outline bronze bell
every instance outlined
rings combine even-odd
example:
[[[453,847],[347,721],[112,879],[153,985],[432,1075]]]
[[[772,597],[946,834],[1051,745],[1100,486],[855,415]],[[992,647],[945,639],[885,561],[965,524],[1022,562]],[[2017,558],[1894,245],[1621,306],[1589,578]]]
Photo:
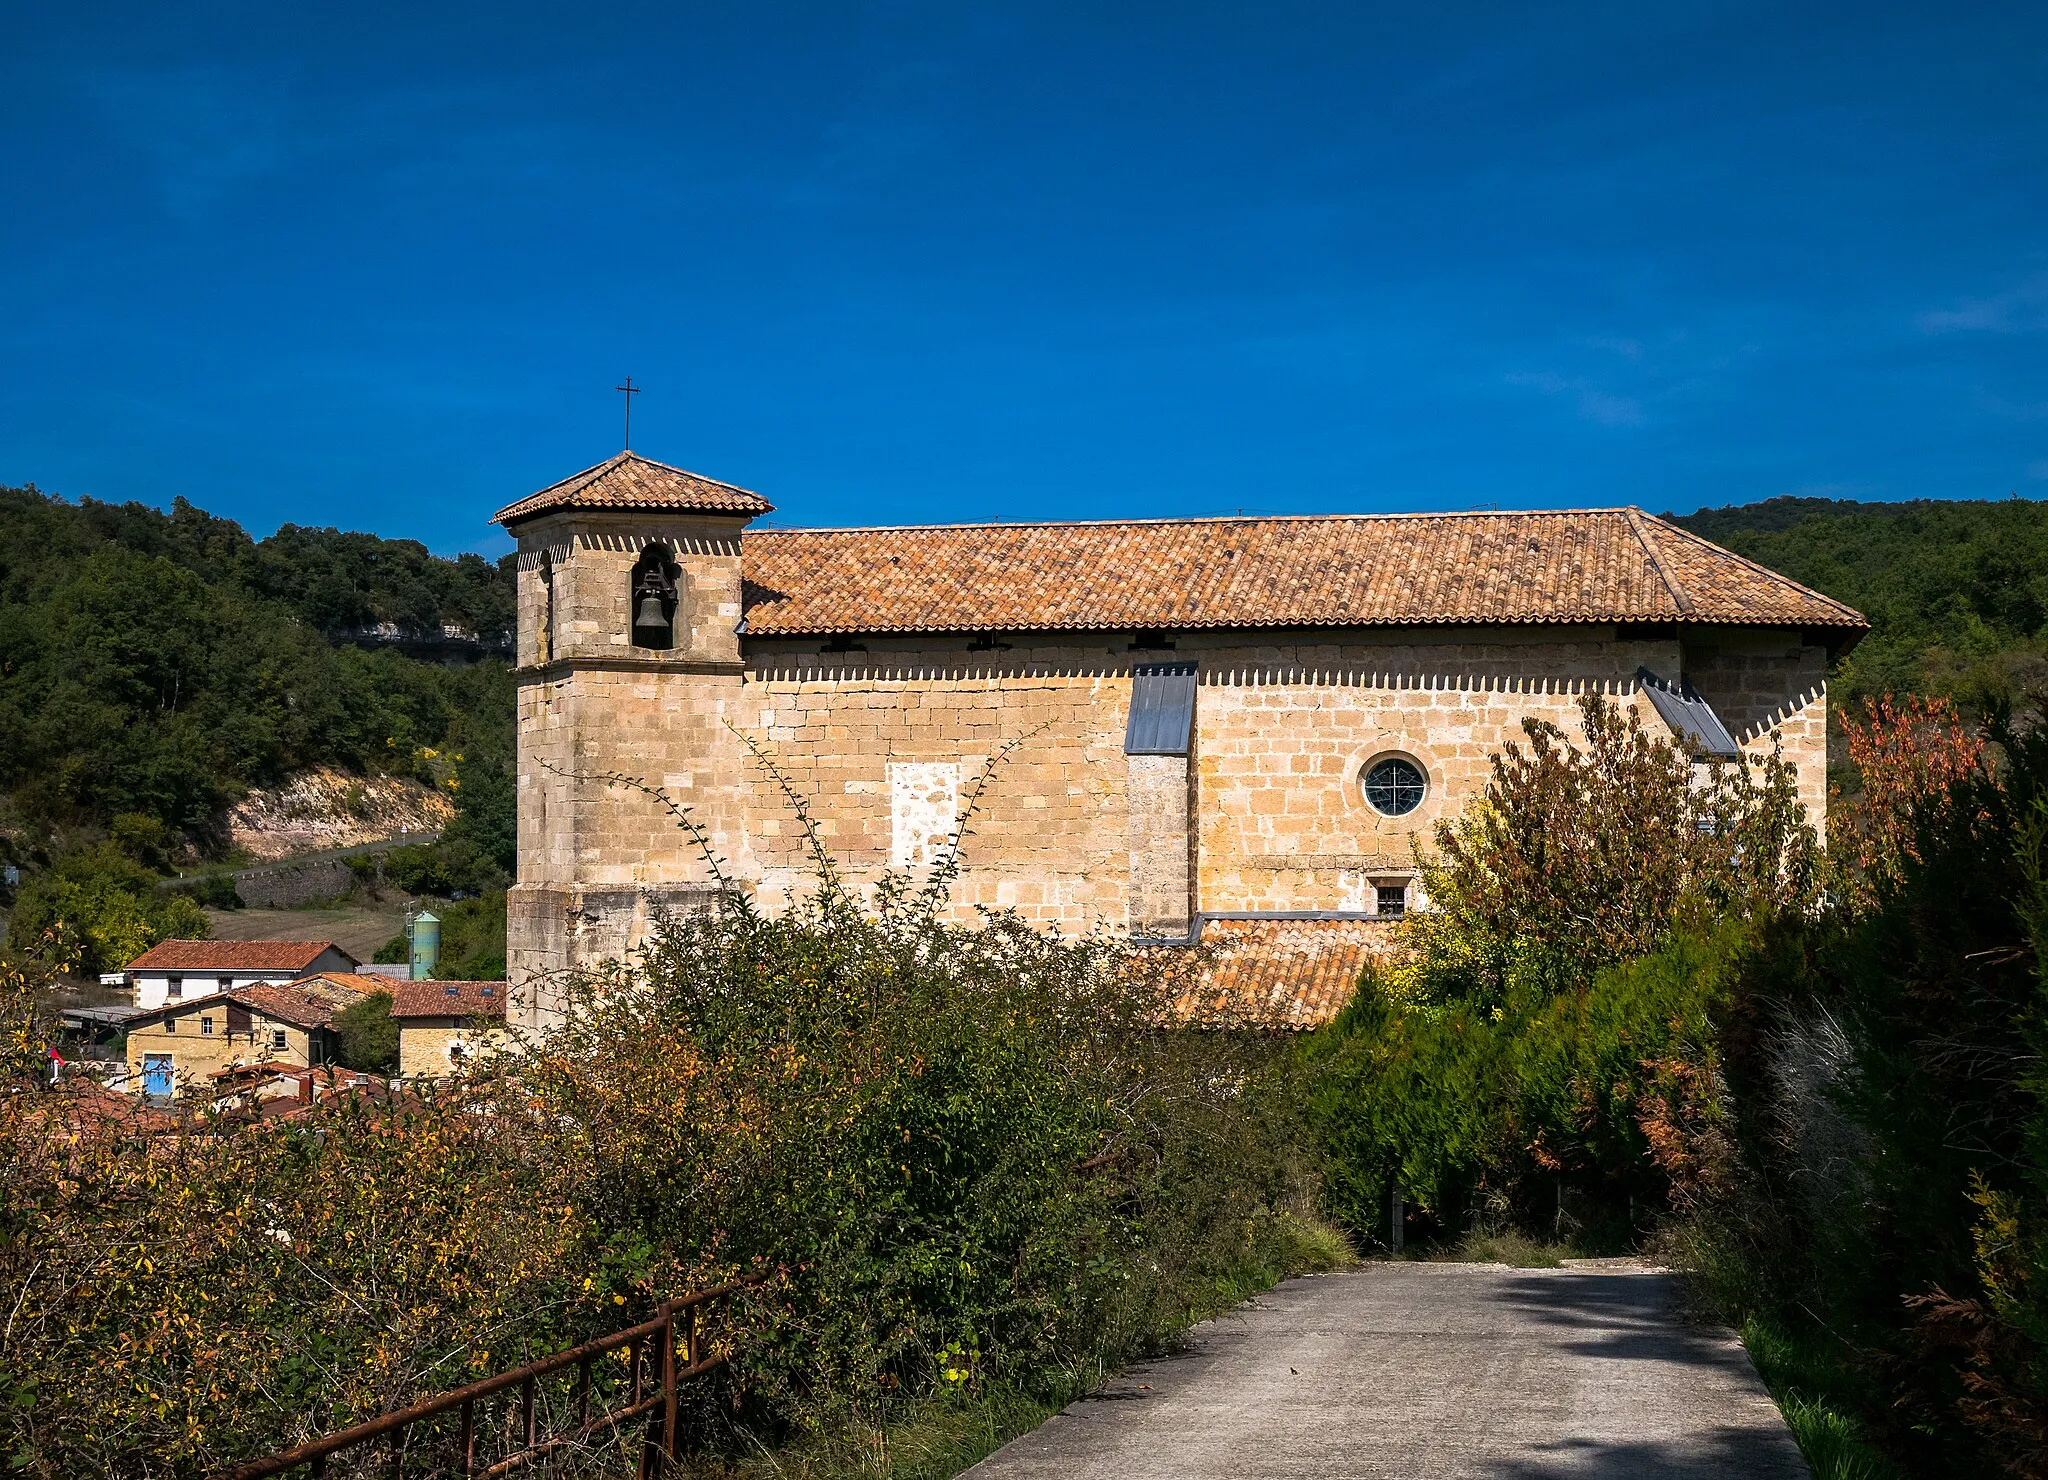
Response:
[[[651,640],[641,645],[658,645],[666,641],[669,624],[662,599],[658,594],[650,591],[642,593],[639,599],[633,626],[636,640],[644,635]]]

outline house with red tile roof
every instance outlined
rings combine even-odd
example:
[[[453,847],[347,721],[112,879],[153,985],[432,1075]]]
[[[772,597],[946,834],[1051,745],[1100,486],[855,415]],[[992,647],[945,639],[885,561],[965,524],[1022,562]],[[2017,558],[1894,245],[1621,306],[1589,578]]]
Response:
[[[445,1074],[495,1050],[505,1041],[506,983],[501,981],[469,981],[426,979],[393,984],[393,1016],[399,1027],[399,1078],[408,1080]]]
[[[334,1018],[367,994],[348,985],[345,974],[283,982],[261,982],[195,997],[174,999],[127,1020],[126,1050],[128,1073],[124,1088],[160,1103],[237,1066],[267,1063],[311,1067],[332,1063],[340,1045]]]
[[[121,976],[132,992],[135,1006],[151,1012],[167,1003],[207,996],[216,992],[265,983],[286,983],[324,971],[351,971],[359,964],[353,956],[329,941],[239,940],[173,940],[162,941],[128,963]]]
[[[625,452],[499,511],[518,543],[519,867],[507,924],[512,1022],[544,1027],[559,1010],[560,973],[631,953],[658,911],[693,908],[716,883],[670,806],[683,806],[725,875],[773,910],[809,887],[810,856],[782,785],[796,788],[841,873],[860,886],[958,858],[951,907],[963,921],[987,907],[1075,930],[1106,924],[1144,941],[1206,944],[1209,975],[1186,1009],[1198,1019],[1300,1027],[1328,1020],[1397,916],[1422,906],[1415,849],[1483,789],[1492,757],[1533,719],[1576,733],[1582,696],[1601,693],[1700,759],[1784,754],[1814,822],[1824,814],[1827,673],[1868,629],[1860,613],[1634,507],[1534,511],[1038,522],[805,530],[750,528],[773,507],[753,492]],[[610,784],[607,774],[637,778],[667,797]]]

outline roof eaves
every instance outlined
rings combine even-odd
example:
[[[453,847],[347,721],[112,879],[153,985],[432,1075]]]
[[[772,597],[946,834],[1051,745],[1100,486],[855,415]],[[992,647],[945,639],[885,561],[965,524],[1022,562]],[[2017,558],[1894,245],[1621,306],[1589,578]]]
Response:
[[[805,622],[800,625],[777,626],[773,612],[756,607],[749,615],[746,636],[761,638],[843,636],[937,635],[974,633],[1208,631],[1257,631],[1261,632],[1350,631],[1377,628],[1508,626],[1597,626],[1668,622],[1707,626],[1806,626],[1839,624],[1768,620],[1750,616],[1692,613],[1685,615],[1615,612],[1454,615],[1382,615],[1367,621],[1326,620],[1291,622],[1195,618],[1167,622],[1116,620],[909,624],[894,625]],[[1838,625],[1867,625],[1853,615]]]

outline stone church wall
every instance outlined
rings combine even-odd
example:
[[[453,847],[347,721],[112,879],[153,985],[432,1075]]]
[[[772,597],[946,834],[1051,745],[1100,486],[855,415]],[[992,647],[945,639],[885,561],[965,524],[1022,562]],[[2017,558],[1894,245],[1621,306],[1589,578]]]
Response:
[[[1601,627],[1418,628],[1374,633],[1176,634],[1171,650],[1136,645],[1128,634],[743,640],[736,547],[713,520],[636,523],[614,517],[585,526],[569,516],[522,528],[519,861],[508,926],[515,1022],[532,1025],[548,973],[629,954],[662,910],[701,906],[715,871],[661,799],[602,778],[615,772],[661,789],[701,832],[719,869],[774,909],[810,887],[815,872],[792,798],[799,799],[836,868],[857,888],[871,889],[891,868],[920,876],[950,849],[955,815],[974,807],[952,898],[956,918],[994,907],[1073,932],[1100,925],[1157,937],[1184,937],[1198,912],[1371,912],[1378,889],[1411,876],[1414,843],[1478,793],[1492,755],[1533,716],[1577,732],[1579,694],[1609,692],[1662,728],[1636,681],[1637,668],[1692,680],[1752,751],[1781,740],[1816,819],[1825,803],[1825,652],[1789,633],[1689,631]],[[1199,672],[1189,755],[1124,755],[1134,665],[1193,660]],[[628,584],[641,548],[655,538],[672,546],[681,572],[674,648],[648,652],[625,641]],[[1387,754],[1409,757],[1429,775],[1428,796],[1413,814],[1389,820],[1368,807],[1359,782],[1366,767]]]

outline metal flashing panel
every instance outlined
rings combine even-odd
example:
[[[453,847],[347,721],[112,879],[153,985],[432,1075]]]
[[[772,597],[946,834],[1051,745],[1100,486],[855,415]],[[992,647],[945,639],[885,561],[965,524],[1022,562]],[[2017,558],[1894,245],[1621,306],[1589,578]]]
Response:
[[[1707,702],[1688,683],[1670,684],[1646,668],[1640,668],[1638,676],[1654,707],[1682,745],[1699,756],[1731,760],[1740,758],[1742,751],[1732,735]]]
[[[1132,698],[1124,750],[1127,755],[1185,755],[1189,752],[1196,687],[1197,665],[1191,662],[1137,665],[1133,670]]]

